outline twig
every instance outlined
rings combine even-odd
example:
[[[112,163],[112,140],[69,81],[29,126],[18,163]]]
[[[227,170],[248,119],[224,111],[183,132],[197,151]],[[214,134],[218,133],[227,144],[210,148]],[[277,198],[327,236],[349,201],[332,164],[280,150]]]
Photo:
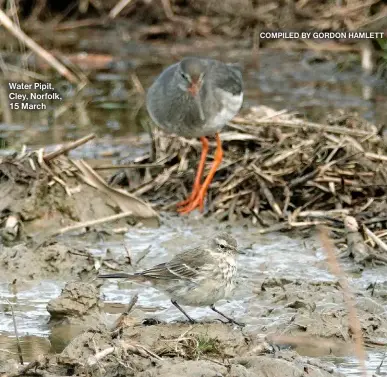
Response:
[[[365,358],[364,341],[363,339],[360,321],[358,316],[354,300],[349,287],[348,281],[337,260],[332,240],[329,238],[327,230],[325,227],[320,227],[319,232],[322,245],[326,252],[328,264],[332,272],[339,280],[348,312],[349,319],[348,323],[353,335],[355,342],[355,351],[361,367],[363,377],[367,377],[367,373],[365,363]]]
[[[349,209],[337,209],[339,210],[334,209],[336,210],[316,211],[318,210],[303,211],[298,213],[297,216],[300,217],[315,217],[320,218],[331,217],[335,217],[339,218],[341,216],[348,215],[350,211]]]
[[[283,217],[282,211],[281,210],[273,195],[263,180],[258,177],[257,178],[257,179],[261,188],[261,190],[264,195],[268,201],[274,212],[281,218]]]
[[[59,230],[54,232],[50,235],[51,237],[59,235],[86,227],[89,227],[97,225],[108,222],[110,222],[123,218],[127,217],[132,215],[134,213],[131,211],[126,211],[128,212],[121,213],[114,215],[105,217],[95,220],[85,221],[85,222],[70,226],[65,227],[60,229]]]
[[[385,243],[376,235],[367,227],[363,224],[363,225],[365,232],[384,252],[387,252],[387,244]]]
[[[287,222],[281,222],[272,225],[266,228],[260,229],[258,232],[261,234],[265,234],[273,232],[276,232],[284,230],[289,230],[292,228],[290,224]]]
[[[99,224],[117,220],[126,217],[131,216],[133,212],[130,211],[122,213],[102,218],[95,220],[88,221],[74,225],[63,228],[57,231],[53,232],[46,237],[35,246],[34,251],[35,252],[41,247],[45,244],[50,241],[51,238],[72,231],[86,227],[97,225]],[[39,238],[39,235],[36,237]]]
[[[164,9],[164,12],[167,18],[171,20],[174,20],[175,16],[172,9],[171,5],[170,0],[161,0],[163,9]]]
[[[286,109],[282,109],[284,110],[277,111],[270,115],[263,117],[258,120],[262,121],[266,121],[273,118],[278,116],[281,115],[285,114],[290,110]]]
[[[109,13],[109,18],[112,19],[116,18],[123,9],[133,1],[131,0],[120,0],[111,10]]]
[[[383,364],[386,357],[386,352],[385,352],[381,361],[378,367],[376,368],[375,373],[379,375],[380,373],[381,375],[381,368]]]
[[[128,315],[136,304],[138,300],[138,294],[136,293],[132,298],[129,303],[127,308],[123,314]]]
[[[135,73],[131,73],[130,78],[137,94],[143,95],[145,94],[145,90],[138,77]]]
[[[87,365],[92,366],[96,364],[101,360],[107,356],[120,350],[129,351],[135,354],[137,354],[143,357],[148,357],[150,356],[158,360],[163,360],[159,356],[154,353],[143,346],[138,344],[132,344],[125,342],[118,342],[120,343],[116,346],[109,347],[99,352],[92,356],[87,359]]]
[[[34,368],[40,367],[41,363],[39,360],[35,360],[26,365],[15,373],[8,376],[11,377],[15,377],[24,376],[26,373],[27,372]]]
[[[17,347],[19,359],[21,365],[25,365],[24,364],[21,347],[18,333],[15,316],[13,305],[9,300],[6,300],[10,306],[12,314],[13,323],[14,327],[15,335],[17,343]]]
[[[124,243],[124,248],[126,252],[128,260],[128,264],[131,265],[132,265],[132,260],[130,250]]]
[[[147,247],[141,254],[139,258],[135,261],[134,265],[137,266],[151,251],[151,247]]]
[[[107,164],[105,165],[93,166],[91,167],[95,170],[104,170],[121,169],[125,169],[132,168],[136,169],[145,168],[162,167],[165,165],[161,164],[127,164],[119,165]]]
[[[53,30],[57,31],[61,31],[70,30],[78,28],[94,26],[100,26],[104,24],[106,20],[102,19],[87,19],[83,20],[78,20],[74,21],[62,22],[58,25],[53,27]]]
[[[43,59],[63,76],[71,82],[78,85],[79,81],[78,78],[72,73],[60,62],[50,53],[37,44],[34,40],[27,36],[19,27],[15,25],[9,17],[0,9],[0,23],[13,35],[19,40],[23,42],[28,47]]]
[[[95,138],[97,136],[94,134],[89,134],[89,135],[70,143],[53,152],[47,154],[42,158],[47,162],[63,154],[84,144],[90,140]]]
[[[88,366],[92,366],[96,364],[101,360],[107,356],[115,352],[117,348],[118,347],[109,347],[99,352],[94,355],[89,357],[87,360],[87,364]]]
[[[372,159],[383,161],[387,161],[387,156],[385,155],[378,154],[374,153],[369,152],[365,153],[365,157]]]
[[[286,120],[266,121],[253,120],[237,117],[232,120],[239,124],[253,125],[258,126],[271,126],[288,127],[298,129],[307,128],[323,132],[327,132],[335,134],[348,135],[360,137],[365,136],[369,136],[374,133],[368,131],[351,129],[343,127],[335,126],[329,126],[327,125],[309,122],[291,121]],[[249,130],[253,129],[255,127],[249,127]]]
[[[285,160],[289,158],[293,155],[300,152],[303,149],[314,144],[315,142],[313,139],[311,140],[303,141],[297,145],[286,151],[281,152],[280,154],[270,159],[265,161],[263,164],[264,167],[270,167],[277,164],[281,161]]]
[[[120,333],[125,326],[126,328],[126,319],[133,308],[136,304],[138,300],[138,294],[136,293],[131,299],[126,310],[123,312],[115,322],[112,329],[112,337],[114,337]]]
[[[101,263],[107,267],[112,270],[119,271],[122,269],[118,267],[116,267],[110,263],[106,261],[104,261]]]

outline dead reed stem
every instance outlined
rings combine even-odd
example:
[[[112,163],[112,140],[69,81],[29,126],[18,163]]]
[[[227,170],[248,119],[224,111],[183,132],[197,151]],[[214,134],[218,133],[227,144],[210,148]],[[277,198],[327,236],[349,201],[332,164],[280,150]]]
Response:
[[[115,215],[109,216],[94,220],[86,221],[81,223],[66,227],[60,229],[52,234],[51,237],[64,234],[75,230],[81,229],[85,227],[89,227],[102,224],[105,223],[114,221],[127,217],[134,215],[132,211],[126,211],[128,212],[120,213]]]
[[[109,18],[113,19],[116,18],[123,9],[133,1],[131,0],[121,0],[117,2],[117,3],[111,10],[109,13]]]
[[[348,325],[353,335],[355,343],[355,352],[360,364],[363,377],[367,377],[367,373],[365,364],[366,354],[365,352],[361,326],[355,305],[355,301],[351,292],[348,281],[337,260],[333,242],[332,242],[325,227],[319,226],[319,234],[321,242],[327,256],[327,262],[333,274],[338,278],[343,294],[348,313]]]
[[[9,304],[11,309],[13,322],[15,335],[17,343],[17,347],[19,359],[21,365],[24,365],[23,357],[21,348],[19,336],[17,328],[16,320],[14,311],[13,306],[13,304],[8,300],[7,299],[8,304]]]
[[[9,17],[0,9],[0,23],[14,36],[44,60],[52,67],[63,76],[72,83],[79,84],[80,82],[76,76],[71,72],[60,62],[50,53],[39,45],[31,38],[24,33],[19,27],[15,25]]]
[[[97,136],[94,134],[89,134],[89,135],[70,143],[55,151],[47,154],[42,158],[47,162],[57,157],[70,151],[71,150],[76,148],[86,143],[90,140],[94,139]]]

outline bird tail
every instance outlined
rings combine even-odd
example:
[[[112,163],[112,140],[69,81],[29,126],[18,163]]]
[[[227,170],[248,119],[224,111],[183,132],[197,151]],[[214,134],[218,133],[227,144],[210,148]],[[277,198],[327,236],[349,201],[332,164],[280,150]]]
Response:
[[[98,278],[122,278],[126,279],[131,278],[135,279],[136,277],[136,275],[124,273],[112,273],[114,274],[110,274],[98,275]]]

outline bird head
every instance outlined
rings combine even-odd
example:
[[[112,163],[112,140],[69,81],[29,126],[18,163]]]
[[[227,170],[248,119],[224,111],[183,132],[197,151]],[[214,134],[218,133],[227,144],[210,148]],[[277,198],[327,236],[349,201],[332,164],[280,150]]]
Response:
[[[221,233],[216,236],[215,236],[211,242],[212,244],[212,249],[217,250],[215,251],[224,254],[233,254],[237,252],[237,242],[232,236],[227,233]]]
[[[202,59],[191,57],[182,60],[179,65],[177,72],[181,79],[180,82],[180,88],[190,93],[195,98],[198,94],[203,84],[207,68],[205,63]]]

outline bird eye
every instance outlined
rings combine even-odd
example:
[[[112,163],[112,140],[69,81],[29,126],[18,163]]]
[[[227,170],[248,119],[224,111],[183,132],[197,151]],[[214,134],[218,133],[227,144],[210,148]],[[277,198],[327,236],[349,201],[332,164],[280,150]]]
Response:
[[[189,81],[188,75],[187,75],[183,72],[181,72],[181,74],[182,78],[186,80],[187,81]]]
[[[224,250],[226,247],[225,245],[221,244],[219,244],[220,249]]]

